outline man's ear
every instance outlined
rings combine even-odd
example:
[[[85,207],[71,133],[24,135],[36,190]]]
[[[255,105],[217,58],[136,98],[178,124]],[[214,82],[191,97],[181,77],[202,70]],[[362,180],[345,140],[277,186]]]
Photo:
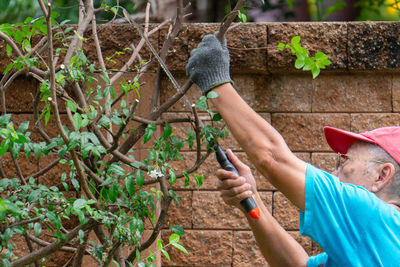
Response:
[[[391,163],[386,163],[379,165],[378,174],[378,175],[373,184],[371,190],[373,193],[377,193],[389,185],[390,185],[393,179],[395,172],[395,168],[393,164]]]

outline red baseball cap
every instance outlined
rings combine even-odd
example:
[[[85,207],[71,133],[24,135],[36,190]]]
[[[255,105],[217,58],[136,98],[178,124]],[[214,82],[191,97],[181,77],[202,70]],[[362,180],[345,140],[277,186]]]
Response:
[[[390,155],[400,164],[400,127],[384,127],[358,134],[328,126],[324,127],[324,134],[328,144],[336,153],[346,154],[350,146],[356,141],[363,141],[375,144],[379,146],[383,149]]]

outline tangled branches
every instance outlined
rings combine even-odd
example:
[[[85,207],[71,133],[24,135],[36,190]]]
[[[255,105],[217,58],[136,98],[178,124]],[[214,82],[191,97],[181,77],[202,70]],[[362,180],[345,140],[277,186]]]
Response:
[[[55,21],[51,5],[38,0],[44,16],[38,20],[27,19],[23,25],[0,25],[0,38],[5,41],[8,55],[14,58],[6,68],[0,83],[1,112],[0,121],[0,176],[0,222],[2,263],[7,266],[23,266],[33,263],[39,266],[37,261],[60,250],[73,253],[66,265],[81,266],[83,255],[89,255],[102,266],[109,266],[113,260],[123,267],[136,260],[138,264],[151,263],[154,259],[153,255],[139,259],[140,253],[155,242],[165,222],[171,201],[179,202],[179,197],[170,187],[179,179],[185,179],[185,184],[211,153],[206,141],[211,136],[223,136],[224,132],[218,127],[204,125],[194,108],[189,116],[163,119],[162,115],[187,93],[191,85],[190,80],[180,86],[166,67],[165,62],[170,48],[181,29],[187,11],[182,0],[177,0],[177,18],[149,27],[148,7],[145,25],[138,25],[132,21],[141,38],[123,50],[114,53],[131,53],[127,61],[120,69],[107,69],[107,65],[113,58],[104,56],[98,35],[99,29],[96,23],[96,13],[108,11],[109,7],[94,8],[93,0],[81,1],[79,23],[75,28]],[[33,98],[33,112],[31,120],[20,123],[7,111],[6,94],[11,94],[10,89],[20,76],[26,76],[40,84]],[[138,114],[143,75],[154,64],[158,64],[156,81],[149,110],[145,115]],[[186,146],[197,150],[197,158],[192,166],[184,170],[174,168],[172,162],[184,160],[181,151]],[[13,253],[14,245],[10,240],[16,234],[24,237],[30,253],[17,259]],[[170,98],[160,103],[160,77],[166,74],[176,91]],[[170,31],[160,51],[153,48],[149,38],[163,27],[169,27]],[[170,245],[187,252],[179,243],[179,237],[184,233],[182,228],[176,226],[168,244],[159,243],[158,249],[167,255],[164,247]],[[20,161],[29,161],[32,157],[47,163],[32,174],[25,175]],[[135,152],[142,139],[144,143],[153,143],[148,150],[148,156],[140,160],[135,158]],[[97,59],[97,65],[89,61],[83,48],[88,39],[92,41]],[[172,129],[171,124],[189,123],[194,126],[179,138]],[[227,18],[220,28],[219,34],[221,38],[236,15],[235,10]],[[2,165],[7,157],[14,167],[16,175],[11,177],[7,172],[9,168]],[[145,222],[152,224],[150,236],[144,239],[143,234]],[[121,253],[124,246],[134,247],[133,252],[126,257]],[[148,58],[141,57],[145,46],[153,51],[153,55]],[[51,184],[45,185],[40,182],[52,172]],[[131,80],[122,79],[127,71],[135,74]],[[97,243],[88,236],[93,230],[97,238]],[[196,180],[201,186],[202,176],[194,174]],[[243,6],[244,1],[239,1],[236,10]],[[50,124],[56,125],[50,132]],[[37,43],[31,47],[32,39]]]

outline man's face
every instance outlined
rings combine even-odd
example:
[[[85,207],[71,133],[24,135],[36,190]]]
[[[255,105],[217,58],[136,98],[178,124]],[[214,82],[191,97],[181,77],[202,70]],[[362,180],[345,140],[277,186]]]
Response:
[[[363,187],[370,191],[374,180],[377,174],[375,168],[368,168],[371,161],[369,152],[365,144],[361,143],[355,143],[349,148],[347,153],[345,159],[338,169],[332,173],[339,178],[341,182],[348,183]]]

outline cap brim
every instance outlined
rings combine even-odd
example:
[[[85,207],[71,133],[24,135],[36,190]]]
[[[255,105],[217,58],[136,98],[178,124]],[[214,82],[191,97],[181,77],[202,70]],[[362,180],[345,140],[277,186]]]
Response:
[[[324,126],[324,134],[327,142],[333,151],[337,153],[346,154],[348,150],[349,147],[356,141],[363,141],[372,143],[376,143],[373,140],[367,137],[360,134],[350,132],[336,128],[328,126]]]

